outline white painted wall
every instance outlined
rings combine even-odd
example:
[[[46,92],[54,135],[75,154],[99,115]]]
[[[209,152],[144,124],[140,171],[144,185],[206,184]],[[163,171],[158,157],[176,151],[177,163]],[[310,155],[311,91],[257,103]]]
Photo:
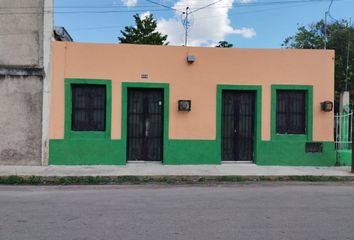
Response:
[[[53,0],[44,0],[44,4],[45,14],[43,14],[43,48],[43,66],[45,74],[43,81],[43,101],[42,124],[42,162],[41,160],[42,165],[48,165],[49,134],[50,114],[50,109],[51,103],[50,105],[51,96],[50,98],[51,86],[51,61],[50,63],[51,57],[51,46],[53,27]]]

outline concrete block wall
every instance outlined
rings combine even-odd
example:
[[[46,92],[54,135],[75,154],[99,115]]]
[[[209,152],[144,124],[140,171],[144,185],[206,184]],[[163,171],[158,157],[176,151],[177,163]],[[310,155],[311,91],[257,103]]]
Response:
[[[41,127],[42,109],[42,77],[36,76],[0,76],[0,99],[2,106],[0,109],[0,134],[1,138],[0,145],[0,164],[9,165],[40,165],[41,161],[41,135],[42,131]]]
[[[42,146],[46,145],[46,132],[49,115],[47,111],[43,111],[43,105],[49,107],[48,99],[49,89],[50,52],[52,25],[52,12],[53,0],[1,0],[0,13],[0,101],[2,105],[0,109],[0,165],[40,165],[46,162],[43,158],[47,152]]]
[[[0,41],[0,66],[16,66],[39,67],[43,66],[43,22],[44,0],[1,0],[0,15],[0,30],[1,34]]]

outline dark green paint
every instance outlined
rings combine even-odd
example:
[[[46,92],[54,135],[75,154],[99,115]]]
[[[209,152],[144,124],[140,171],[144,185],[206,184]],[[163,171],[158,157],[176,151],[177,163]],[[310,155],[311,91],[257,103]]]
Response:
[[[50,140],[49,145],[50,150],[49,155],[49,164],[52,165],[124,165],[125,163],[120,156],[122,149],[122,142],[119,140],[97,139],[67,139],[61,140]]]
[[[313,86],[307,85],[272,85],[271,90],[271,141],[288,141],[292,142],[297,141],[303,142],[304,141],[312,141],[313,131]],[[306,134],[277,134],[276,131],[276,90],[303,90],[307,91],[306,108]]]
[[[334,166],[336,161],[335,153],[335,149],[334,142],[323,142],[323,153],[305,153],[305,142],[291,141],[261,141],[257,162],[258,165],[273,165],[296,166]]]
[[[165,155],[164,164],[169,165],[190,165],[195,164],[193,165],[208,164],[220,164],[220,149],[216,143],[216,141],[210,140],[169,140],[167,147],[167,150]]]
[[[65,127],[64,138],[67,139],[110,139],[111,135],[111,80],[85,79],[76,79],[70,78],[72,79],[65,79]],[[74,84],[100,84],[106,86],[106,130],[101,132],[97,131],[72,131],[72,96],[71,85]]]
[[[352,150],[340,150],[338,151],[339,165],[342,166],[351,166],[352,164]]]

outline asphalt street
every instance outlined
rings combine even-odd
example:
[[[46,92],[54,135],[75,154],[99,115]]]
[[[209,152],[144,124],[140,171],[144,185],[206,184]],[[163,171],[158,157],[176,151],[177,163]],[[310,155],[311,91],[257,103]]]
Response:
[[[55,240],[114,239],[135,240],[140,239],[157,240],[182,239],[191,240],[195,239],[208,240],[224,239],[251,240],[306,239],[317,240],[354,240],[354,184],[308,184],[286,183],[269,183],[265,184],[242,184],[202,186],[195,185],[187,186],[161,185],[131,186],[0,186],[0,240]]]

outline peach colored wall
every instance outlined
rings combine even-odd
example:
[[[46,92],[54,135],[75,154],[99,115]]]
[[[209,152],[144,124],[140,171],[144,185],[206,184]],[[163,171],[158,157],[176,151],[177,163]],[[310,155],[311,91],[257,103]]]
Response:
[[[249,85],[262,85],[262,140],[270,140],[271,84],[314,85],[313,139],[320,141],[333,141],[333,112],[325,113],[320,111],[320,102],[326,100],[334,101],[334,51],[328,50],[298,50],[276,49],[231,49],[188,47],[158,46],[111,44],[93,44],[54,42],[52,58],[52,102],[50,139],[62,139],[64,135],[64,78],[112,79],[112,139],[121,139],[121,82],[137,82],[170,83],[170,110],[169,139],[216,139],[216,84]],[[192,99],[192,111],[188,113],[177,111],[177,103],[178,99]],[[192,64],[186,63],[186,57],[188,53],[196,56],[196,61]],[[144,81],[140,78],[142,73],[149,74],[149,79]]]

